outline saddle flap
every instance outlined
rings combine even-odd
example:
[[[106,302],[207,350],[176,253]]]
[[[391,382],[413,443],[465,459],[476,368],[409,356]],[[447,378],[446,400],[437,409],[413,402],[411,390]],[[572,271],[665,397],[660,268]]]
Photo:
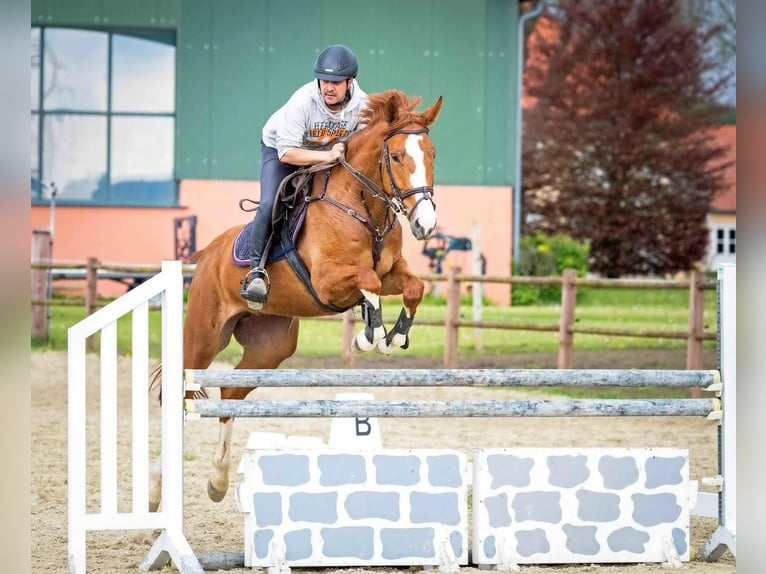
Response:
[[[305,220],[307,204],[304,198],[310,193],[313,176],[313,172],[307,174],[299,170],[282,180],[278,191],[280,200],[275,202],[272,214],[272,238],[267,261],[273,261],[283,259],[286,252],[294,248],[301,228]],[[255,220],[251,220],[239,233],[234,242],[232,252],[232,260],[235,265],[242,267],[250,267],[250,238]]]

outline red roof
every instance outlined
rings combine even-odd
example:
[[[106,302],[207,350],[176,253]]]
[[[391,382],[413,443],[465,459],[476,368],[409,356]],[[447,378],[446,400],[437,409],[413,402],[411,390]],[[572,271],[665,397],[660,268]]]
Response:
[[[711,211],[716,212],[736,212],[736,125],[722,125],[717,132],[717,137],[720,144],[727,148],[727,152],[722,160],[725,164],[731,162],[730,166],[726,168],[724,175],[724,180],[726,184],[724,190],[714,197],[711,206]]]

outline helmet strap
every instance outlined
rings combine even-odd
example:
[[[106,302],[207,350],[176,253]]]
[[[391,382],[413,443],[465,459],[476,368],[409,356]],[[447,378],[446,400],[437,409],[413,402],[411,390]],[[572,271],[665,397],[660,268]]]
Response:
[[[344,100],[344,105],[350,102],[350,101],[352,94],[353,87],[354,85],[353,78],[349,78],[346,80],[347,84],[347,88]]]

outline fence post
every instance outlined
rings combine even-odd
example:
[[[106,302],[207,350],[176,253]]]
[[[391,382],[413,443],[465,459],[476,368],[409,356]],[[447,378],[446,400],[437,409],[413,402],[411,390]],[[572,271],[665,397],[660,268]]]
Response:
[[[704,326],[704,292],[701,286],[700,274],[695,270],[690,273],[689,286],[689,316],[687,346],[686,363],[686,368],[690,370],[697,370],[702,368],[702,341],[701,336]],[[694,387],[690,389],[690,393],[693,398],[698,398],[702,395],[699,387]]]
[[[88,257],[86,265],[86,277],[85,300],[85,317],[89,316],[94,313],[96,309],[97,293],[97,267],[98,263],[97,259],[93,257]],[[98,348],[98,335],[93,335],[86,340],[86,350],[95,352]]]
[[[472,274],[477,276],[482,275],[482,265],[480,245],[480,228],[476,221],[473,225],[471,258],[472,256]],[[484,282],[473,282],[472,287],[473,317],[473,321],[478,322],[482,321],[484,286]],[[483,352],[483,330],[476,326],[473,331],[474,345],[477,352]]]
[[[557,362],[557,368],[562,369],[572,369],[573,347],[573,343],[574,333],[570,330],[575,321],[576,287],[576,282],[577,275],[575,269],[565,269],[562,276],[561,312],[559,330],[559,348]]]
[[[353,354],[351,348],[352,341],[354,336],[355,319],[353,309],[350,309],[342,314],[342,321],[343,325],[342,334],[342,362],[345,367],[351,367],[353,364]]]
[[[45,262],[50,263],[51,254],[51,240],[50,229],[33,229],[32,262]],[[49,328],[48,315],[49,307],[44,304],[31,306],[31,333],[34,338],[46,341],[49,335]],[[32,299],[47,300],[50,292],[49,283],[52,279],[50,269],[32,269],[31,282]]]
[[[456,277],[460,268],[454,267],[450,267],[447,272],[447,302],[446,307],[445,332],[444,367],[449,369],[457,367],[458,331],[457,322],[459,318],[460,298],[460,284]]]

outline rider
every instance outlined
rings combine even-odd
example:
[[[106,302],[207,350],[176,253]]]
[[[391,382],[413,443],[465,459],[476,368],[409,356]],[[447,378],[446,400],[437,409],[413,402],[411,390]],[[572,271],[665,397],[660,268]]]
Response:
[[[309,82],[298,89],[282,107],[272,114],[262,130],[261,151],[261,197],[252,228],[251,243],[251,269],[242,281],[241,296],[259,307],[267,301],[270,283],[262,255],[271,231],[272,208],[280,181],[301,167],[338,159],[343,153],[343,140],[354,131],[361,128],[358,115],[365,105],[367,96],[355,80],[358,68],[357,58],[349,48],[343,45],[330,45],[319,54],[314,65],[315,82]]]

